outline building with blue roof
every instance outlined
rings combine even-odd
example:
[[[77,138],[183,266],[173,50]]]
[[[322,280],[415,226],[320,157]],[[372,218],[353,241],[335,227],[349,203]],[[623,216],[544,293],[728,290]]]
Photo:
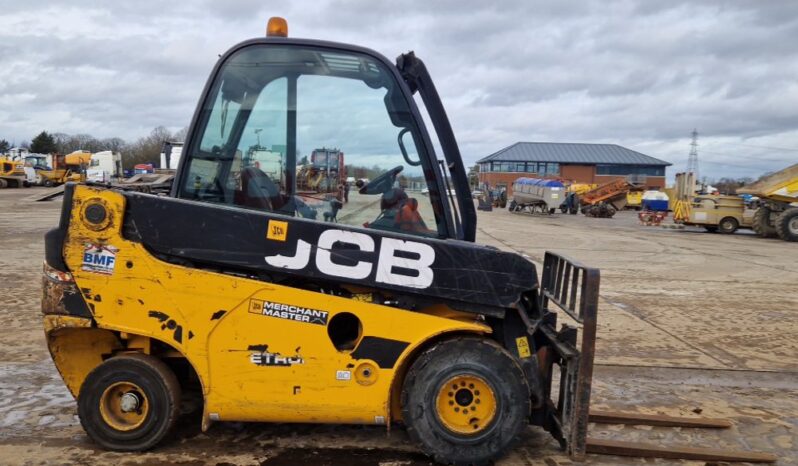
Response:
[[[670,163],[615,144],[559,143],[529,142],[517,142],[477,161],[479,168],[479,180],[482,187],[506,187],[510,196],[512,183],[520,177],[556,179],[571,183],[601,184],[621,178],[626,178],[642,185],[647,189],[661,189],[665,187],[665,170]]]

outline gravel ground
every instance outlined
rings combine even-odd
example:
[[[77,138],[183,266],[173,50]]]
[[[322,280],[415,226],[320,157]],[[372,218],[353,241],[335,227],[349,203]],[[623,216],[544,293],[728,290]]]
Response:
[[[593,401],[595,407],[639,412],[731,418],[735,425],[729,430],[710,430],[591,425],[594,437],[765,451],[780,455],[779,465],[798,464],[798,305],[795,284],[798,278],[798,244],[761,239],[745,232],[732,235],[709,234],[697,229],[674,230],[639,225],[634,212],[622,212],[610,220],[566,215],[534,216],[497,210],[479,213],[478,241],[523,254],[539,265],[546,250],[554,250],[601,269],[602,277]],[[42,189],[0,189],[0,297],[0,464],[237,465],[429,465],[400,428],[387,432],[379,427],[220,423],[200,434],[196,418],[182,419],[176,439],[152,452],[141,454],[119,454],[98,450],[83,433],[76,416],[75,403],[63,385],[46,351],[39,312],[43,233],[56,224],[61,201],[37,203],[28,199]],[[522,444],[499,465],[572,465],[545,432],[529,427]],[[590,455],[586,464],[705,464],[662,460],[646,460]]]

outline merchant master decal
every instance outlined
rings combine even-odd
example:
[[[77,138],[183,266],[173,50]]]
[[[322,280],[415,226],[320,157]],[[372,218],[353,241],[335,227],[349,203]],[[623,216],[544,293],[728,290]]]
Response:
[[[270,301],[253,299],[250,302],[249,312],[270,317],[320,325],[325,326],[328,320],[328,312],[320,310],[308,308],[287,304]]]

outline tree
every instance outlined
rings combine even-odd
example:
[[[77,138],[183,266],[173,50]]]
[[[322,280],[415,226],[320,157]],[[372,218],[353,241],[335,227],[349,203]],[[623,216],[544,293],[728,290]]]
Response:
[[[7,140],[3,139],[0,139],[0,154],[3,154],[7,152],[11,147],[10,148],[10,144]]]
[[[57,151],[57,147],[54,139],[52,135],[48,134],[46,131],[42,131],[41,133],[34,138],[31,142],[30,149],[32,153],[48,154],[53,153]]]
[[[741,187],[751,183],[753,181],[751,177],[733,178],[725,177],[710,183],[712,185],[722,194],[731,195],[735,195],[737,188]]]
[[[164,142],[173,140],[173,134],[166,128],[161,126],[153,129],[149,135],[138,139],[137,141],[127,146],[122,158],[124,168],[128,169],[133,168],[134,165],[144,163],[152,163],[156,165],[159,163],[161,150]]]
[[[469,168],[468,175],[469,184],[472,189],[476,189],[479,184],[479,176],[480,168],[478,164],[476,164]]]

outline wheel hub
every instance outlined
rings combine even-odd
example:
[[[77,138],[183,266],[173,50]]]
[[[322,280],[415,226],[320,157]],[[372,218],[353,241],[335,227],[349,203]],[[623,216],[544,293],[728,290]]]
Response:
[[[149,404],[143,390],[136,384],[129,382],[116,382],[105,389],[100,398],[99,405],[101,417],[108,426],[119,431],[129,431],[137,428],[143,424],[149,412]]]
[[[123,394],[120,402],[120,407],[122,412],[127,413],[137,411],[139,407],[141,402],[138,395],[134,392],[128,392]]]
[[[798,217],[795,217],[789,221],[788,224],[788,228],[792,234],[798,234]]]
[[[450,378],[439,387],[436,402],[437,416],[444,427],[454,433],[462,435],[474,435],[480,433],[490,426],[496,414],[497,402],[494,391],[486,381],[480,377],[469,374],[462,374]]]

